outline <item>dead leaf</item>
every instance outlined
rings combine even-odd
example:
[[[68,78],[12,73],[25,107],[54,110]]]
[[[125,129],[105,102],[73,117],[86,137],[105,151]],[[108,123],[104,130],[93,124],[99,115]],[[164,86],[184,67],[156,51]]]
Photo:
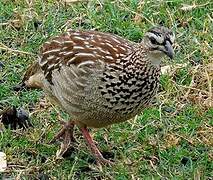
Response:
[[[142,19],[141,15],[137,13],[134,17],[133,20],[135,23],[139,23],[143,20]]]
[[[183,4],[181,8],[180,9],[184,11],[189,11],[197,7],[195,4],[191,5]]]
[[[164,74],[170,74],[174,72],[178,69],[186,67],[188,64],[189,63],[185,63],[183,64],[178,64],[172,65],[168,65],[161,67],[161,73]]]
[[[175,146],[177,146],[180,140],[181,139],[173,134],[168,134],[165,138],[166,143],[166,147],[169,148]]]
[[[210,3],[204,3],[206,4],[196,5],[197,4],[190,5],[186,4],[182,4],[182,7],[180,9],[184,11],[190,11],[196,8],[208,5]]]

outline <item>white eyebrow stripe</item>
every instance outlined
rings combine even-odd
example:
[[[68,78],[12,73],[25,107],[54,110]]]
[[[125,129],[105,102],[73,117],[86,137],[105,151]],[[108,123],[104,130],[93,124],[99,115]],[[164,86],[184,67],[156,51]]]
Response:
[[[164,42],[164,38],[160,35],[157,35],[153,33],[149,32],[147,33],[149,38],[153,37],[153,39],[154,37],[156,41],[161,44]]]
[[[157,36],[156,41],[161,44],[164,42],[164,38],[161,36]]]
[[[147,37],[153,37],[157,38],[157,35],[156,34],[151,32],[149,32],[145,33],[149,36]]]

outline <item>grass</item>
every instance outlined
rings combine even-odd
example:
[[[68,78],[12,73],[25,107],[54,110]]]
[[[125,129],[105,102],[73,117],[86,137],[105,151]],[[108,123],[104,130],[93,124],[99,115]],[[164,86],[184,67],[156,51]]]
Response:
[[[196,0],[144,1],[94,1],[75,3],[66,3],[52,0],[46,1],[16,1],[2,0],[0,4],[0,51],[1,57],[0,62],[4,65],[0,67],[0,109],[10,106],[22,107],[31,112],[31,119],[33,127],[26,130],[13,130],[8,129],[3,132],[0,143],[0,151],[7,153],[8,170],[0,175],[0,178],[7,177],[22,179],[43,179],[47,176],[51,179],[170,179],[213,179],[213,144],[212,140],[213,124],[213,97],[212,93],[213,81],[213,66],[212,62],[213,52],[213,12],[213,3],[209,0],[200,1]],[[139,115],[137,119],[121,124],[117,124],[105,129],[93,130],[91,131],[101,150],[116,160],[116,166],[99,168],[94,164],[94,160],[90,154],[80,133],[77,129],[75,133],[78,143],[66,158],[60,161],[55,161],[55,154],[58,148],[58,144],[47,144],[60,127],[57,122],[57,118],[68,119],[66,114],[51,106],[45,106],[43,92],[39,90],[25,90],[17,92],[13,91],[13,87],[20,82],[28,65],[35,61],[39,52],[39,47],[50,37],[65,31],[69,28],[78,29],[95,29],[100,31],[114,33],[136,42],[140,41],[145,31],[150,27],[160,23],[172,28],[176,32],[175,58],[173,62],[164,61],[163,64],[189,63],[186,67],[180,68],[172,67],[172,72],[161,77],[161,85],[159,93],[154,104]],[[189,7],[184,4],[195,6]]]

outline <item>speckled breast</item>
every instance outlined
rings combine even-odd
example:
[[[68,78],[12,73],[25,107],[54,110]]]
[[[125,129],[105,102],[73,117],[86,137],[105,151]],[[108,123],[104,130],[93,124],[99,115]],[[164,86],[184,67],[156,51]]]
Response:
[[[85,97],[83,105],[86,110],[84,113],[79,114],[77,118],[88,126],[95,127],[103,127],[108,125],[125,121],[133,117],[142,111],[143,108],[149,103],[156,93],[158,88],[160,71],[159,68],[154,67],[149,64],[145,64],[138,66],[133,66],[122,68],[118,66],[111,64],[106,69],[95,81],[100,81],[96,87],[96,85],[92,85],[90,90],[88,92],[93,93]],[[92,80],[90,84],[93,84]],[[97,75],[94,76],[97,78]]]

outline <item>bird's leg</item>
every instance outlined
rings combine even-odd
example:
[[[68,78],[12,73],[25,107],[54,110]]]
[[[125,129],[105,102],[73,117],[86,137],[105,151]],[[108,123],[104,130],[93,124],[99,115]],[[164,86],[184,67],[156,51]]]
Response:
[[[60,121],[60,123],[61,123],[63,127],[60,130],[54,137],[50,142],[51,143],[55,142],[57,139],[61,139],[64,141],[62,141],[60,150],[58,150],[56,154],[57,158],[62,158],[63,154],[67,151],[70,146],[71,143],[76,141],[75,140],[73,135],[74,127],[74,121],[67,121],[69,122]]]
[[[103,156],[95,144],[93,140],[86,127],[81,127],[80,129],[83,135],[91,150],[96,159],[98,164],[113,164],[112,162],[104,158]]]

